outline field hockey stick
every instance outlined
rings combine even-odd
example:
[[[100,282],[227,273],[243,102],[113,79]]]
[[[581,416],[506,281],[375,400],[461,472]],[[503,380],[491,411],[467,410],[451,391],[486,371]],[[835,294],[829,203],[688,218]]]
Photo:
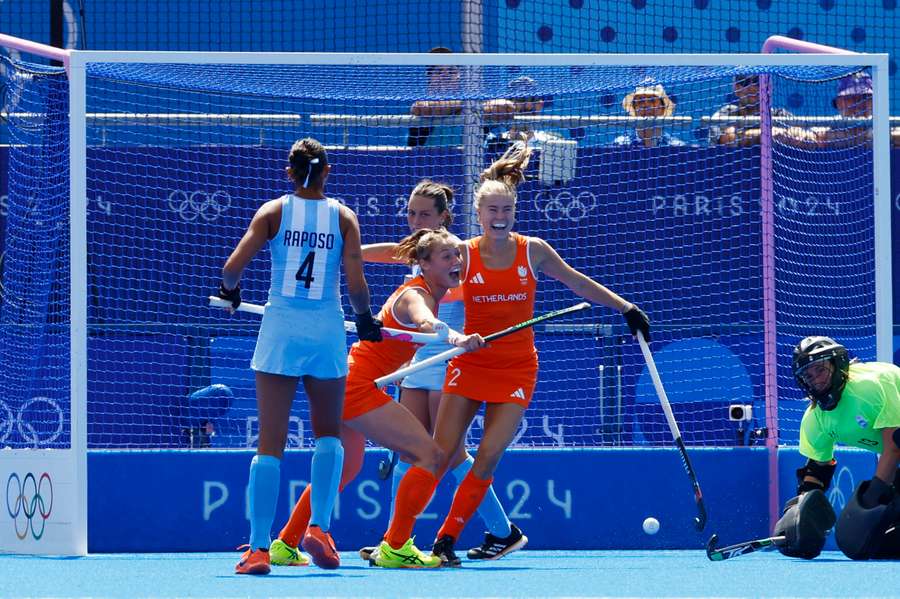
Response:
[[[786,536],[778,536],[748,541],[721,548],[715,548],[718,541],[718,536],[714,533],[707,543],[706,552],[707,556],[710,561],[721,561],[748,554],[756,551],[774,549],[786,540]]]
[[[692,485],[698,514],[694,521],[695,528],[700,532],[704,529],[707,519],[707,514],[697,476],[690,461],[677,423],[674,416],[664,388],[662,384],[653,358],[648,345],[641,331],[637,331],[636,335],[658,397],[662,406],[669,427],[680,454],[683,465]]]
[[[459,347],[455,347],[412,365],[399,369],[394,372],[374,380],[376,387],[380,389],[387,385],[435,364],[447,361],[454,357],[466,353],[466,349]],[[573,306],[544,314],[522,322],[484,337],[484,340],[488,343],[539,323],[575,313],[591,307],[590,303],[582,302]]]
[[[442,338],[437,333],[422,333],[382,327],[381,330],[383,338],[400,341],[423,344],[428,344],[446,341],[446,338]],[[238,307],[236,311],[250,313],[260,315],[264,314],[264,306],[243,302]],[[231,302],[215,296],[209,296],[209,304],[213,307],[227,308],[231,307]],[[344,328],[346,332],[356,333],[356,326],[354,322],[344,321]]]

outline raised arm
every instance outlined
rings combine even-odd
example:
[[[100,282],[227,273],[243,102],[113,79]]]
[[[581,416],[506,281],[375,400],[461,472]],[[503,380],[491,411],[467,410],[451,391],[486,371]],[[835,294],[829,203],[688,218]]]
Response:
[[[649,338],[649,321],[644,313],[636,306],[600,284],[568,265],[548,243],[542,239],[531,237],[529,244],[529,252],[531,263],[535,269],[561,282],[577,295],[589,301],[606,306],[623,314],[629,327],[634,335],[639,329],[647,340]]]
[[[623,313],[630,309],[632,305],[624,299],[602,285],[596,282],[568,265],[548,243],[542,239],[531,237],[529,247],[532,264],[535,269],[561,282],[576,294],[589,301],[603,305]]]
[[[366,244],[361,246],[363,262],[384,263],[401,263],[402,261],[395,257],[394,253],[398,244],[393,242],[383,242],[385,243]]]

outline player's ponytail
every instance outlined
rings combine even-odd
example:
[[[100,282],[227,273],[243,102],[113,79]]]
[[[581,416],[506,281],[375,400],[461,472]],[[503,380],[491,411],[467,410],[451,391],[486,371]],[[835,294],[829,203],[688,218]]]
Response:
[[[410,200],[415,196],[422,196],[430,199],[434,202],[436,213],[445,215],[441,226],[448,227],[452,222],[452,215],[450,208],[454,194],[452,188],[448,185],[440,182],[436,182],[429,179],[424,179],[417,184],[410,194]]]
[[[327,154],[324,147],[319,141],[312,138],[304,138],[294,143],[289,154],[289,162],[290,166],[286,168],[289,177],[297,187],[307,188],[321,185],[321,176],[328,163]]]
[[[532,152],[523,133],[521,139],[513,143],[500,158],[496,160],[486,169],[481,174],[480,179],[481,183],[475,194],[475,206],[479,208],[481,198],[486,195],[500,193],[509,193],[515,200],[517,187],[525,178],[525,171]]]
[[[456,245],[456,238],[444,229],[420,229],[399,242],[394,252],[395,258],[407,264],[415,264],[421,260],[428,260],[435,247],[443,245]]]

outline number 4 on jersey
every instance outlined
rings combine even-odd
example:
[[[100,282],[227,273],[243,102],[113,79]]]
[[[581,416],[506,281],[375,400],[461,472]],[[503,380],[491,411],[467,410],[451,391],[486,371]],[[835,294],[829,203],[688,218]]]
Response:
[[[315,251],[308,253],[300,265],[294,279],[298,281],[303,281],[306,289],[310,288],[311,284],[314,280],[313,273],[313,266],[315,258]]]

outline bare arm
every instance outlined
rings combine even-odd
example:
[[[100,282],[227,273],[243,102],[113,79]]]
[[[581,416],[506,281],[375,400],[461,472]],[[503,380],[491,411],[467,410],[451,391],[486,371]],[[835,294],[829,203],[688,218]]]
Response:
[[[446,324],[442,323],[434,314],[434,298],[426,295],[421,291],[414,289],[403,294],[394,305],[394,313],[400,318],[417,325],[420,331],[427,333],[441,332],[437,329],[443,325],[443,330],[447,331]],[[462,347],[470,351],[484,346],[485,342],[480,334],[463,335],[455,331],[449,331],[447,342],[458,347]]]
[[[383,263],[400,263],[402,262],[393,255],[398,244],[393,242],[386,242],[384,243],[366,244],[361,246],[363,260],[366,262]]]
[[[579,296],[589,301],[609,307],[624,314],[632,305],[621,297],[568,265],[548,243],[541,239],[532,237],[529,244],[529,250],[531,257],[531,262],[535,269],[546,274],[562,283]]]
[[[462,111],[462,102],[454,100],[439,100],[437,101],[418,101],[413,104],[411,108],[411,113],[416,116],[444,116],[460,114]]]
[[[900,450],[894,442],[892,436],[897,427],[885,428],[881,430],[883,446],[883,451],[878,461],[875,474],[880,479],[889,485],[893,483],[900,457]]]
[[[438,319],[434,313],[434,306],[433,299],[427,300],[423,292],[416,289],[412,289],[402,294],[393,307],[394,313],[398,318],[405,321],[416,325],[421,332],[430,333],[434,333],[434,326]]]
[[[245,269],[251,260],[265,244],[269,240],[275,235],[274,224],[274,216],[280,216],[280,200],[274,200],[266,203],[258,209],[245,233],[227,260],[223,269],[223,286],[230,290],[236,288]]]
[[[342,205],[340,215],[340,226],[343,239],[343,251],[342,258],[348,290],[349,299],[355,313],[362,314],[370,311],[370,294],[363,271],[363,258],[361,246],[359,225],[355,213],[349,208]]]
[[[516,105],[512,101],[504,99],[493,99],[483,103],[482,107],[484,117],[490,121],[510,121],[516,113]]]

